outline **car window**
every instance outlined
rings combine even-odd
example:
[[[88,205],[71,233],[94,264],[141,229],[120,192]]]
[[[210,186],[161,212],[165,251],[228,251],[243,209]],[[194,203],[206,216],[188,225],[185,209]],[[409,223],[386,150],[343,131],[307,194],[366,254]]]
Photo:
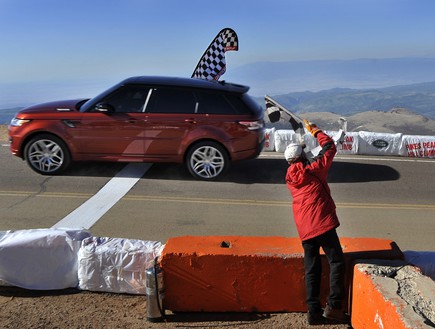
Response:
[[[170,88],[158,87],[160,88],[153,88],[151,95],[146,107],[145,112],[150,113],[184,113],[191,114],[195,113],[198,105],[196,104],[198,103],[195,96],[192,91],[188,89],[184,89]]]
[[[203,113],[212,114],[236,114],[236,112],[232,105],[226,99],[223,94],[214,92],[199,91],[197,93],[198,101],[199,99],[198,113],[205,114]]]
[[[112,106],[116,113],[121,113],[142,112],[144,107],[145,102],[149,91],[149,87],[137,86],[124,86],[114,92],[103,99],[100,103],[108,104]]]
[[[245,97],[248,96],[245,94],[241,97],[235,95],[227,94],[229,95],[225,95],[225,97],[231,105],[234,110],[237,114],[252,114],[253,111],[252,111],[250,106],[256,106],[253,104],[248,104],[245,102],[249,100],[249,97]]]
[[[239,95],[235,95],[227,93],[221,93],[202,91],[198,91],[197,96],[199,100],[198,113],[217,114],[251,114],[251,111],[247,104],[245,104]]]

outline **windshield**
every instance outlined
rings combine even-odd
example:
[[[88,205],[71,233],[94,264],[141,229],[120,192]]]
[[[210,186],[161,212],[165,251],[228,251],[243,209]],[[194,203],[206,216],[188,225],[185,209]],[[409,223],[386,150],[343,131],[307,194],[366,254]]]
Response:
[[[122,86],[121,84],[118,84],[114,86],[94,97],[84,102],[85,103],[78,104],[78,110],[81,112],[86,112],[96,104],[107,95],[111,93],[118,88]]]

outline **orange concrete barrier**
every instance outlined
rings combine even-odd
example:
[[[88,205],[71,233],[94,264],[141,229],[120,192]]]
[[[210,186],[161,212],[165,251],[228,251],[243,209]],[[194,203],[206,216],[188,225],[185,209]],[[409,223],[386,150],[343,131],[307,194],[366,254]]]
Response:
[[[435,282],[428,277],[422,275],[417,268],[411,266],[401,267],[407,263],[394,263],[379,260],[369,263],[365,261],[361,264],[356,264],[354,270],[352,304],[351,321],[353,329],[374,329],[383,328],[406,329],[433,328],[435,317],[433,306],[435,302]],[[401,272],[394,273],[398,268]]]
[[[269,237],[213,236],[187,236],[168,239],[161,257],[166,293],[165,307],[173,311],[236,312],[255,312],[306,311],[303,260],[303,250],[299,238]],[[340,239],[349,267],[353,260],[360,258],[378,258],[397,259],[403,256],[400,250],[394,242],[389,240],[358,238],[343,238]],[[326,300],[328,285],[328,268],[326,258],[323,256],[322,299]]]

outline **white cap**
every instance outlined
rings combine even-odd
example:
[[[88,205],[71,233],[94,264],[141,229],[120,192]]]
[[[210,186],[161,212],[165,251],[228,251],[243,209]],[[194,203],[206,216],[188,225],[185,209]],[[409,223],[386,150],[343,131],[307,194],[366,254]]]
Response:
[[[292,143],[287,146],[285,151],[284,154],[286,160],[288,161],[292,160],[301,156],[302,151],[302,147],[300,144],[294,143]]]

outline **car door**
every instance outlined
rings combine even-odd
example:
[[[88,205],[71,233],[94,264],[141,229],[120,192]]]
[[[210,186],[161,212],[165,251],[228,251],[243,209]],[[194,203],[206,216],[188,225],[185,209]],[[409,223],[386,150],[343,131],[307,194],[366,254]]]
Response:
[[[145,132],[144,134],[145,121],[144,106],[149,92],[149,88],[138,85],[131,86],[123,86],[102,99],[87,112],[83,113],[79,126],[80,130],[80,153],[93,158],[109,158],[118,159],[136,157],[143,157]]]
[[[154,87],[151,91],[151,95],[146,107],[145,112],[147,114],[145,124],[145,153],[147,157],[152,157],[169,158],[181,156],[183,151],[183,143],[186,143],[186,138],[192,130],[193,130],[205,120],[205,116],[195,113],[198,107],[198,102],[192,90],[188,88],[162,87]]]

